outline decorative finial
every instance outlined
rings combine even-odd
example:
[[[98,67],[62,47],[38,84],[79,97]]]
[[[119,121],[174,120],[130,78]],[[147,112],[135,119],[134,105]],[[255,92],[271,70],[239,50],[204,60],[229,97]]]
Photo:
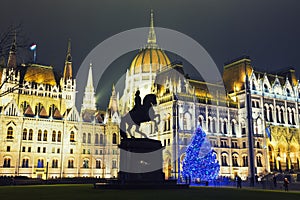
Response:
[[[71,40],[69,37],[68,42],[67,54],[66,61],[71,62],[72,61],[71,50]]]

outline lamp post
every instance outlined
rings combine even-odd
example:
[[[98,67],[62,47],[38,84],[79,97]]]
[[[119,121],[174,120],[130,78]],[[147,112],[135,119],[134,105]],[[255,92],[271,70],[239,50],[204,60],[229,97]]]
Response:
[[[33,63],[36,63],[36,52],[37,46],[34,42],[30,47],[30,50],[33,51]]]
[[[48,171],[49,163],[49,159],[47,157],[46,170],[46,182],[48,179]]]

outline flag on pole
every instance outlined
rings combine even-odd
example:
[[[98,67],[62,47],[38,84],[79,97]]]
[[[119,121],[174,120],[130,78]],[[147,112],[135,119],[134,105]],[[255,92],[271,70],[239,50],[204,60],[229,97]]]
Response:
[[[268,137],[270,140],[271,142],[271,133],[270,126],[267,126],[266,129],[266,133]]]

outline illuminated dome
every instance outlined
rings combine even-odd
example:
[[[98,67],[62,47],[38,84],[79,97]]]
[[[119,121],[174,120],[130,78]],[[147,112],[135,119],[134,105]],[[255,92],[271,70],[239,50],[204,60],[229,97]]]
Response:
[[[159,49],[157,44],[156,41],[156,35],[154,29],[153,15],[153,11],[151,11],[151,18],[150,22],[149,33],[146,47],[140,50],[133,60],[130,67],[130,74],[133,75],[133,74],[146,73],[150,72],[155,73],[159,71],[164,67],[170,64],[170,61],[168,57],[163,50]]]
[[[132,74],[145,73],[150,72],[155,73],[159,71],[162,68],[170,64],[170,61],[168,57],[162,49],[150,47],[146,47],[146,48],[140,50],[133,60],[130,67],[130,73]]]

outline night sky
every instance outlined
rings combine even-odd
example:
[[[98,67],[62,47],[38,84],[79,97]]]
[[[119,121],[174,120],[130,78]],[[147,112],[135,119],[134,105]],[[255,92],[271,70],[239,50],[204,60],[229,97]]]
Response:
[[[242,55],[249,55],[255,68],[260,71],[275,72],[282,69],[292,67],[296,69],[298,79],[300,74],[298,69],[300,65],[299,53],[300,41],[300,0],[251,0],[246,1],[238,0],[162,0],[158,1],[142,0],[122,0],[118,1],[106,0],[65,0],[61,1],[55,0],[51,1],[29,0],[1,0],[0,25],[0,32],[5,31],[9,25],[22,23],[23,33],[33,42],[37,42],[37,62],[42,64],[53,65],[58,72],[63,70],[68,38],[72,39],[72,55],[75,74],[86,56],[94,47],[109,37],[120,32],[135,28],[149,26],[150,9],[154,9],[155,26],[177,30],[191,37],[200,43],[207,50],[221,71],[223,67],[223,63]],[[114,74],[101,79],[97,89],[98,93],[97,98],[99,106],[103,108],[108,104],[107,98],[110,94],[112,82],[118,79],[120,75],[125,72],[136,52],[136,51],[115,61],[108,70],[107,75]]]

